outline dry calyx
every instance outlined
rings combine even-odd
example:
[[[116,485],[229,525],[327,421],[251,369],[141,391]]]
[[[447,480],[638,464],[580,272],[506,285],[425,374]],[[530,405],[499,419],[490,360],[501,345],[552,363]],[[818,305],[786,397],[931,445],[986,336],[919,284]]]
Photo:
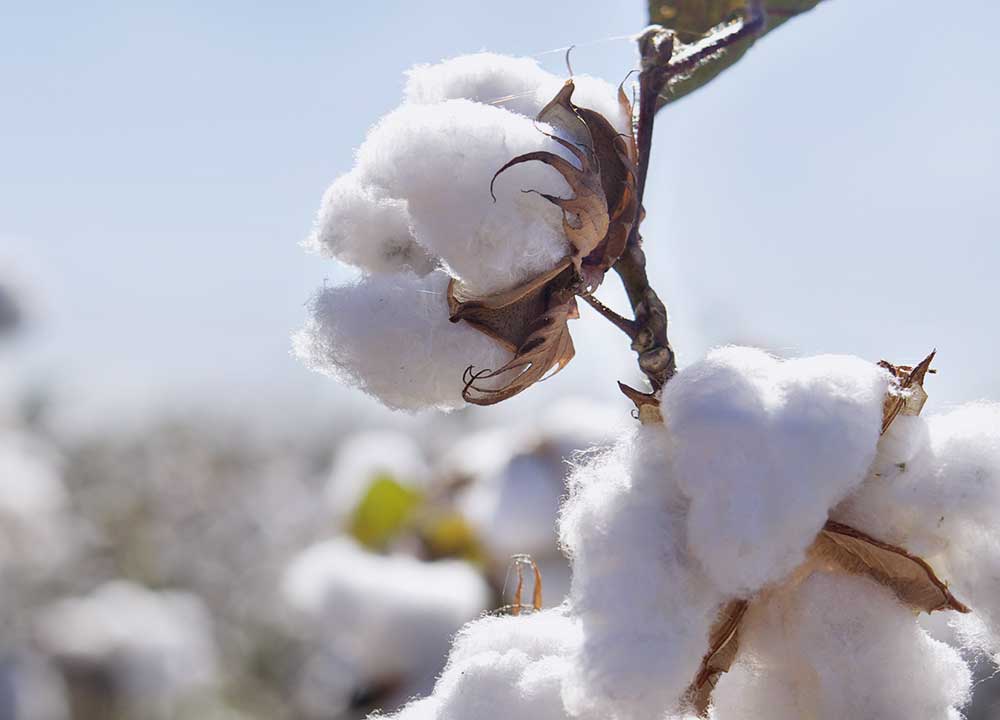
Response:
[[[738,656],[741,625],[752,603],[766,602],[772,592],[800,584],[815,572],[840,573],[863,576],[891,590],[902,604],[917,613],[947,610],[968,614],[971,610],[951,593],[947,585],[926,561],[903,548],[882,541],[845,524],[828,520],[807,552],[806,561],[778,588],[767,590],[752,598],[740,598],[727,602],[721,609],[709,635],[709,647],[688,692],[687,700],[700,715],[707,718],[712,691],[722,674],[729,670]],[[890,373],[894,382],[884,403],[882,430],[883,436],[896,418],[902,415],[919,415],[927,398],[923,383],[934,357],[932,353],[915,367],[893,365],[884,361],[879,364]]]
[[[506,399],[565,367],[575,353],[567,322],[579,316],[575,296],[591,294],[621,255],[639,213],[636,186],[637,152],[634,133],[620,134],[603,114],[573,104],[574,81],[570,78],[555,97],[539,112],[537,120],[552,127],[559,135],[547,135],[571,154],[577,164],[548,151],[537,151],[515,157],[498,170],[494,178],[517,164],[539,161],[555,169],[569,185],[572,195],[566,198],[537,193],[563,211],[563,227],[568,245],[566,258],[555,267],[508,291],[477,297],[454,278],[448,287],[448,303],[451,322],[466,322],[513,352],[514,357],[500,368],[477,370],[471,366],[465,371],[463,398],[472,404],[489,405]],[[619,103],[627,117],[632,117],[632,108],[622,88],[618,90]]]

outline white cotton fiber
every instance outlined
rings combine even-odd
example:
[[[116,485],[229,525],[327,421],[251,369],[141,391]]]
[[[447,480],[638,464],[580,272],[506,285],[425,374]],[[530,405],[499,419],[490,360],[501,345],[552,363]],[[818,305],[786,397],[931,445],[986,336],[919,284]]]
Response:
[[[709,630],[725,596],[713,587],[687,552],[686,503],[671,475],[665,428],[648,427],[610,453],[578,468],[570,480],[570,496],[560,521],[561,539],[572,560],[573,572],[570,605],[581,621],[584,642],[574,658],[567,698],[571,711],[609,718],[658,719],[677,709],[707,647]]]
[[[431,696],[413,703],[394,716],[398,720],[479,720],[483,718],[515,717],[524,720],[568,720],[562,697],[568,669],[568,659],[580,643],[579,623],[561,607],[539,613],[520,616],[487,617],[466,626],[456,639],[446,669],[438,681]]]
[[[537,194],[521,192],[529,189],[568,198],[569,186],[554,169],[538,161],[514,166],[496,178],[491,197],[490,184],[497,171],[512,158],[529,152],[548,151],[571,159],[570,153],[544,134],[549,129],[524,116],[466,100],[454,100],[432,105],[405,104],[382,119],[359,149],[357,171],[361,177],[383,188],[389,196],[406,200],[415,238],[433,255],[439,258],[476,293],[489,293],[512,287],[550,269],[571,252],[563,230],[563,211]]]
[[[815,573],[796,588],[784,589],[754,605],[745,620],[740,638],[741,656],[730,672],[722,676],[714,692],[713,720],[796,720],[807,717],[819,720],[842,720],[846,718],[877,718],[881,720],[946,720],[960,717],[958,710],[969,698],[971,673],[955,650],[929,637],[916,622],[912,612],[898,603],[892,592],[863,577]]]
[[[896,419],[879,446],[879,456],[863,486],[836,509],[835,518],[926,558],[961,600],[970,606],[988,630],[993,653],[1000,649],[1000,461],[1000,404],[973,404],[927,418],[905,417]]]
[[[748,595],[768,583],[782,579],[800,564],[808,547],[827,519],[829,510],[862,482],[875,455],[889,376],[876,365],[851,357],[823,356],[781,361],[755,349],[730,347],[711,352],[706,359],[680,372],[665,389],[662,407],[673,451],[674,473],[681,492],[691,501],[686,520],[690,549],[716,586],[725,593]]]
[[[449,322],[446,295],[449,277],[441,271],[436,271],[423,278],[407,273],[368,276],[356,284],[325,288],[312,300],[308,323],[293,339],[295,353],[308,367],[334,376],[375,396],[392,409],[414,410],[430,407],[448,409],[462,406],[463,373],[467,367],[497,369],[510,359],[511,354],[490,338],[466,324]]]
[[[351,514],[362,500],[374,481],[384,477],[419,493],[425,489],[430,478],[430,470],[421,448],[412,437],[402,432],[389,430],[374,430],[350,435],[337,448],[331,473],[325,492],[330,509],[336,517],[343,519]]]
[[[210,616],[198,597],[182,592],[155,592],[126,581],[112,581],[100,587],[88,596],[61,600],[40,611],[37,622],[39,643],[46,652],[64,661],[100,665],[110,672],[118,688],[133,702],[153,704],[179,701],[192,692],[216,682],[217,664]]]
[[[410,230],[410,221],[405,201],[385,197],[376,186],[362,184],[354,173],[348,173],[335,181],[325,193],[315,223],[314,230],[304,244],[308,249],[328,255],[369,272],[396,272],[408,270],[418,275],[426,275],[439,265],[439,261],[428,254],[426,250],[415,241]]]
[[[366,551],[345,537],[311,546],[289,565],[282,582],[282,594],[307,636],[321,647],[330,678],[315,677],[316,682],[326,690],[327,713],[334,714],[348,704],[352,692],[389,680],[404,683],[413,693],[427,689],[444,663],[450,638],[463,624],[485,610],[489,601],[489,590],[475,569],[461,561],[422,562],[408,556],[381,556]],[[317,694],[306,687],[307,694]]]
[[[418,65],[407,72],[406,99],[411,103],[430,104],[455,99],[466,99],[485,104],[490,104],[529,117],[535,117],[547,100],[539,102],[537,91],[543,85],[562,81],[541,68],[535,59],[500,55],[484,52],[456,57],[433,65]]]

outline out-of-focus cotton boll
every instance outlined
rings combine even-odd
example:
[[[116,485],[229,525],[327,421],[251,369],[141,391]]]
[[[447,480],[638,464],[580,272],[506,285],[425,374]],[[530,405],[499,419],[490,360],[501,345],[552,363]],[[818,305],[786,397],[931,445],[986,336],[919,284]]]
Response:
[[[343,262],[373,273],[409,271],[422,276],[434,270],[440,263],[415,241],[410,230],[410,218],[404,201],[384,197],[376,186],[364,186],[353,172],[340,177],[325,193],[313,232],[305,242],[307,249],[335,257]]]
[[[707,646],[709,629],[725,596],[713,587],[687,552],[686,502],[673,478],[669,461],[669,443],[664,427],[647,427],[606,455],[578,468],[570,479],[570,497],[564,508],[560,524],[561,540],[573,563],[570,605],[581,621],[584,640],[574,659],[572,688],[567,698],[574,713],[590,713],[609,718],[660,718],[676,708],[695,674]]]
[[[721,678],[713,694],[715,705],[713,716],[716,720],[750,720],[765,717],[775,720],[865,718],[895,720],[960,718],[958,710],[969,698],[971,677],[969,669],[955,650],[929,637],[914,620],[912,612],[899,604],[890,591],[865,578],[815,573],[796,588],[786,589],[753,606],[741,630],[741,657],[731,671]]]
[[[470,523],[492,557],[500,559],[519,553],[527,553],[537,556],[550,555],[556,550],[556,521],[560,499],[564,492],[562,468],[548,459],[530,454],[517,454],[497,473],[484,476],[468,488],[459,499],[459,507],[463,515]]]
[[[32,653],[20,652],[0,659],[0,716],[6,720],[68,720],[70,716],[65,685],[57,670],[44,658]]]
[[[782,361],[754,349],[729,347],[711,352],[706,359],[680,372],[665,389],[662,407],[674,452],[674,473],[680,488],[691,504],[687,519],[690,548],[716,586],[727,593],[746,595],[787,575],[804,560],[806,550],[827,519],[829,510],[862,482],[875,456],[881,425],[883,400],[888,389],[888,376],[880,367],[852,357],[824,356]]]
[[[65,516],[67,497],[59,471],[58,460],[51,448],[31,436],[13,431],[0,433],[0,568],[22,566],[35,570],[44,570],[65,557],[72,542],[70,520]]]
[[[568,681],[569,659],[579,645],[581,638],[578,622],[561,607],[525,616],[487,617],[465,627],[455,641],[446,669],[436,684],[432,695],[409,705],[393,717],[397,720],[472,720],[495,717],[515,717],[527,720],[569,720],[563,701],[564,687]]]
[[[283,579],[282,593],[307,637],[316,645],[316,661],[325,670],[304,678],[299,700],[305,712],[330,716],[347,707],[353,693],[374,687],[393,686],[396,702],[429,690],[445,659],[451,635],[485,609],[489,601],[489,589],[474,568],[460,561],[421,562],[406,556],[381,556],[365,551],[350,539],[340,538],[309,547],[290,564]]]
[[[346,438],[336,451],[332,472],[326,488],[326,495],[330,508],[337,517],[348,516],[357,506],[373,482],[381,478],[387,478],[405,487],[420,491],[426,488],[430,475],[428,464],[420,447],[413,438],[401,432],[386,430],[357,433]]]
[[[311,302],[311,318],[294,339],[295,352],[306,365],[360,388],[393,409],[416,410],[431,407],[449,409],[462,406],[463,372],[470,365],[480,368],[500,368],[512,355],[490,338],[466,324],[449,322],[446,295],[449,278],[444,272],[436,271],[423,278],[408,273],[369,276],[355,285],[325,288]]]
[[[566,198],[571,193],[566,182],[554,169],[538,161],[512,167],[496,178],[491,196],[491,181],[498,170],[514,157],[531,152],[546,151],[572,159],[572,154],[544,133],[554,131],[524,116],[495,107],[464,100],[453,100],[433,105],[405,104],[382,119],[358,151],[358,175],[384,188],[389,196],[406,200],[415,238],[433,255],[441,257],[449,269],[474,293],[489,293],[514,287],[552,268],[572,251],[564,233],[562,211],[537,193],[524,193],[526,189]]]
[[[121,692],[132,710],[168,715],[171,707],[194,693],[212,687],[216,683],[217,664],[211,620],[201,601],[191,594],[180,592],[155,592],[126,581],[113,581],[97,589],[89,596],[61,600],[42,610],[37,620],[37,633],[40,646],[49,654],[69,667],[88,667],[109,674],[115,692]]]
[[[544,85],[562,81],[541,68],[534,59],[508,56],[485,52],[457,57],[432,65],[420,65],[409,70],[405,94],[409,102],[421,104],[437,103],[454,99],[466,99],[485,104],[490,104],[533,118],[555,93],[540,102],[537,95],[538,89]]]

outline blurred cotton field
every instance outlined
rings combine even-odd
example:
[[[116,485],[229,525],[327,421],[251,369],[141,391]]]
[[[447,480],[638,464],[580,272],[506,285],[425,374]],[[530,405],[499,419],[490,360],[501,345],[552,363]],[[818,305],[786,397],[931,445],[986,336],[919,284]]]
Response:
[[[0,433],[0,613],[4,630],[0,647],[0,719],[61,720],[211,718],[359,718],[376,709],[394,710],[412,697],[429,693],[445,662],[452,637],[464,624],[513,602],[512,554],[530,553],[542,571],[544,606],[557,606],[568,590],[569,565],[557,546],[556,516],[574,456],[611,442],[631,420],[625,411],[571,396],[518,427],[470,422],[461,412],[405,430],[361,422],[356,426],[276,427],[265,420],[220,414],[156,413],[135,424],[66,429],[54,406],[40,410],[21,389],[5,387]]]

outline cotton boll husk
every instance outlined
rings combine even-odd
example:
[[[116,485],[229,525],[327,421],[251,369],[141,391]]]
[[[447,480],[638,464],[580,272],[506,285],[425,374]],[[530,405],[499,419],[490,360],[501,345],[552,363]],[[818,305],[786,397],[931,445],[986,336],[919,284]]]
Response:
[[[414,439],[401,432],[389,430],[379,430],[352,434],[336,450],[335,459],[325,494],[330,508],[337,517],[342,519],[353,512],[373,482],[383,476],[403,486],[419,492],[425,489],[430,478],[430,469],[420,447]]]
[[[37,633],[41,647],[52,656],[69,663],[81,663],[106,668],[130,701],[157,704],[168,704],[216,682],[217,664],[210,616],[198,597],[187,593],[167,591],[155,592],[126,581],[113,581],[100,587],[88,596],[61,600],[40,611],[37,623]]]
[[[406,99],[410,102],[420,104],[438,103],[454,99],[466,99],[485,104],[493,104],[504,109],[534,118],[549,99],[539,100],[535,93],[540,86],[558,81],[553,75],[542,69],[534,59],[483,52],[453,58],[433,65],[418,65],[407,72]]]
[[[443,272],[436,271],[422,278],[410,273],[370,276],[355,284],[325,288],[312,300],[308,323],[293,339],[295,354],[310,368],[333,376],[374,396],[392,409],[415,410],[431,407],[450,409],[462,406],[463,374],[467,367],[497,369],[510,359],[511,353],[490,338],[466,324],[449,322],[446,293],[450,277]]]
[[[561,540],[574,568],[569,602],[581,621],[583,643],[573,659],[572,680],[566,693],[571,711],[615,718],[657,718],[677,709],[707,647],[709,630],[725,597],[713,587],[687,552],[686,502],[675,483],[669,460],[669,442],[663,427],[647,427],[609,452],[577,468],[570,479],[570,495],[560,518]]]
[[[527,720],[569,720],[561,698],[568,671],[568,660],[580,642],[579,624],[563,607],[520,616],[487,617],[466,626],[456,639],[446,668],[436,685],[432,696],[413,703],[394,716],[398,720],[475,720],[494,717],[515,717]]]
[[[377,187],[364,185],[354,173],[348,173],[335,181],[324,194],[312,233],[304,243],[307,249],[327,255],[370,272],[395,272],[408,270],[422,277],[433,270],[441,263],[415,241],[409,228],[410,220],[405,201],[384,197]]]
[[[753,348],[726,347],[711,352],[706,359],[680,372],[664,390],[662,407],[674,452],[674,470],[679,488],[691,503],[687,521],[691,553],[702,563],[708,576],[723,593],[746,595],[789,574],[804,560],[805,552],[828,517],[828,511],[862,482],[875,456],[889,376],[877,366],[851,357],[823,356],[781,361]]]
[[[751,609],[741,631],[741,657],[732,670],[721,678],[713,694],[716,720],[814,717],[820,720],[841,720],[845,718],[878,718],[882,720],[938,719],[959,718],[958,709],[970,698],[971,672],[954,649],[929,637],[916,622],[912,612],[900,604],[889,590],[865,578],[816,572],[783,598],[771,597]]]
[[[307,638],[319,645],[328,668],[337,668],[337,673],[326,673],[335,683],[321,673],[315,679],[327,694],[323,698],[330,713],[347,705],[353,691],[390,678],[404,683],[407,695],[428,691],[438,670],[443,666],[450,637],[467,621],[486,608],[490,591],[477,572],[465,562],[451,561],[425,563],[406,556],[382,556],[367,552],[347,538],[339,538],[310,547],[291,562],[282,581],[282,595],[293,613],[293,622],[302,628]],[[304,692],[316,695],[317,689],[305,687]]]
[[[474,293],[490,293],[514,287],[554,267],[571,252],[563,227],[563,212],[536,192],[568,198],[569,186],[554,169],[540,162],[528,162],[511,168],[498,176],[493,188],[496,200],[490,194],[490,183],[497,171],[512,158],[529,152],[548,151],[572,160],[570,152],[543,133],[553,130],[519,114],[465,100],[453,100],[431,105],[406,104],[389,114],[374,128],[358,152],[357,172],[366,181],[384,187],[389,196],[406,200],[415,238],[434,256],[439,257]]]
[[[571,100],[576,106],[595,111],[605,117],[620,134],[632,135],[632,119],[622,107],[619,101],[617,88],[604,80],[586,75],[573,75],[572,79],[575,87]],[[539,103],[539,109],[553,99],[567,80],[553,77],[539,87],[536,96]]]

